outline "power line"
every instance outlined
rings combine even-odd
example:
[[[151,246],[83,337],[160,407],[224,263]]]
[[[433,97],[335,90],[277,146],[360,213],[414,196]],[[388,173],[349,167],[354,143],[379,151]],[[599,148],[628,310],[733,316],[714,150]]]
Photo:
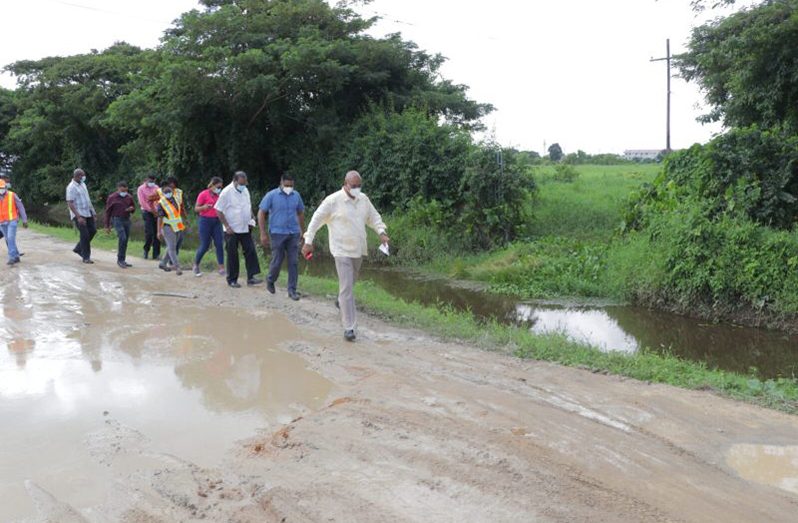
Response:
[[[44,0],[50,3],[57,4],[68,7],[115,16],[127,18],[134,18],[155,23],[164,24],[168,24],[169,22],[162,20],[158,20],[129,13],[125,13],[77,3],[61,0]]]

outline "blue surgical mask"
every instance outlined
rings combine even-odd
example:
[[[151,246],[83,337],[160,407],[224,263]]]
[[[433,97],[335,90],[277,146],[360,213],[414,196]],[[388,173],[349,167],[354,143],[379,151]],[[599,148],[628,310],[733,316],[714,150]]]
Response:
[[[166,199],[171,198],[173,195],[174,194],[170,191],[164,191],[163,194]]]
[[[123,191],[121,192],[119,192],[119,196],[124,198],[128,196],[128,193]]]
[[[214,187],[216,188],[213,188],[213,193],[218,194],[220,194],[222,190],[222,189],[218,187]]]
[[[3,188],[4,189],[0,189],[0,196],[4,196],[7,192],[7,189]]]
[[[152,188],[156,187],[156,184],[153,182],[147,182],[147,187]]]
[[[80,183],[84,183],[84,185],[87,179],[87,177],[85,175],[81,177],[80,182]]]
[[[236,185],[235,188],[239,193],[243,193],[243,192],[246,187],[247,186],[241,185]]]

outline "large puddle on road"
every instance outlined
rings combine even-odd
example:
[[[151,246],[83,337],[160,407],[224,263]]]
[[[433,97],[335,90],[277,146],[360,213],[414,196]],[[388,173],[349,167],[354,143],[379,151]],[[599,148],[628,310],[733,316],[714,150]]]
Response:
[[[740,444],[732,447],[727,456],[727,463],[744,479],[757,483],[776,487],[798,495],[798,446],[779,446]]]
[[[153,296],[153,291],[143,279],[139,288],[125,290],[119,283],[79,271],[60,268],[58,274],[46,273],[54,267],[21,269],[12,280],[0,283],[0,512],[0,522],[34,515],[34,510],[23,485],[28,478],[73,506],[84,507],[101,502],[105,487],[112,479],[91,454],[89,435],[103,429],[110,420],[144,434],[149,442],[148,452],[168,454],[204,466],[216,466],[235,441],[254,435],[258,429],[272,429],[323,405],[332,383],[306,368],[304,359],[279,349],[281,344],[302,338],[295,325],[279,314],[255,314],[234,310],[199,306],[192,300]]]

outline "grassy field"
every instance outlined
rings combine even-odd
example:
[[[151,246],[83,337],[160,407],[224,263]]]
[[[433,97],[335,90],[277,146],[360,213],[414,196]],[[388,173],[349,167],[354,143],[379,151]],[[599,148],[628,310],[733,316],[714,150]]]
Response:
[[[541,168],[535,176],[539,186],[539,197],[535,204],[529,239],[492,252],[451,260],[438,260],[430,265],[431,270],[462,279],[471,279],[490,283],[493,290],[515,294],[525,298],[583,297],[622,298],[622,268],[626,268],[626,260],[614,259],[611,251],[621,226],[623,205],[630,193],[646,182],[651,182],[659,172],[660,166],[652,164],[614,166],[575,166],[577,177],[572,181],[559,181],[553,167]]]
[[[594,371],[621,375],[645,381],[668,384],[684,388],[710,390],[725,396],[792,413],[798,413],[798,381],[789,379],[763,380],[744,375],[709,369],[704,365],[650,352],[644,350],[632,355],[615,352],[606,353],[588,345],[572,341],[561,335],[538,335],[526,329],[492,323],[481,323],[470,314],[442,308],[429,307],[400,300],[371,282],[366,281],[358,284],[356,291],[359,308],[397,324],[418,328],[445,339],[466,341],[487,349],[511,353],[519,357],[553,362]],[[300,281],[301,292],[321,297],[331,296],[337,293],[336,280],[302,275]],[[76,240],[75,230],[32,224],[32,230],[72,242]],[[92,245],[95,249],[115,250],[116,238],[100,233]],[[181,253],[181,260],[188,262],[193,258],[193,251],[187,250]],[[130,246],[130,252],[140,252],[142,243],[133,241]],[[208,268],[213,268],[213,262],[208,255]]]

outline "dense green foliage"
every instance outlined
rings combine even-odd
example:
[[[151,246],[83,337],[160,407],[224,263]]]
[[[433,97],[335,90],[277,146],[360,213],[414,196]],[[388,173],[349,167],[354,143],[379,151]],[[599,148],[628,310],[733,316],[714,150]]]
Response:
[[[249,172],[255,185],[273,185],[282,170],[293,170],[297,176],[307,175],[307,187],[335,188],[343,174],[327,167],[352,128],[376,106],[398,114],[411,107],[419,108],[433,121],[443,120],[449,125],[468,131],[490,107],[466,99],[465,88],[438,78],[442,57],[428,54],[395,35],[376,40],[363,32],[372,24],[346,7],[331,7],[322,0],[234,0],[205,2],[207,9],[186,13],[166,33],[159,49],[144,51],[121,43],[105,51],[68,57],[19,62],[7,68],[20,80],[16,98],[19,115],[13,120],[2,149],[20,156],[13,169],[31,198],[54,196],[38,192],[50,184],[32,183],[44,175],[66,173],[80,163],[107,190],[119,176],[131,177],[150,171],[179,176],[188,189],[202,187],[207,177],[243,168]]]
[[[798,54],[798,0],[768,0],[755,7],[743,10],[725,18],[718,19],[695,29],[689,44],[688,52],[678,57],[677,64],[684,79],[697,82],[704,92],[712,110],[704,119],[708,121],[722,120],[728,127],[746,127],[754,125],[767,128],[781,126],[792,132],[798,131],[798,80],[796,73]]]

